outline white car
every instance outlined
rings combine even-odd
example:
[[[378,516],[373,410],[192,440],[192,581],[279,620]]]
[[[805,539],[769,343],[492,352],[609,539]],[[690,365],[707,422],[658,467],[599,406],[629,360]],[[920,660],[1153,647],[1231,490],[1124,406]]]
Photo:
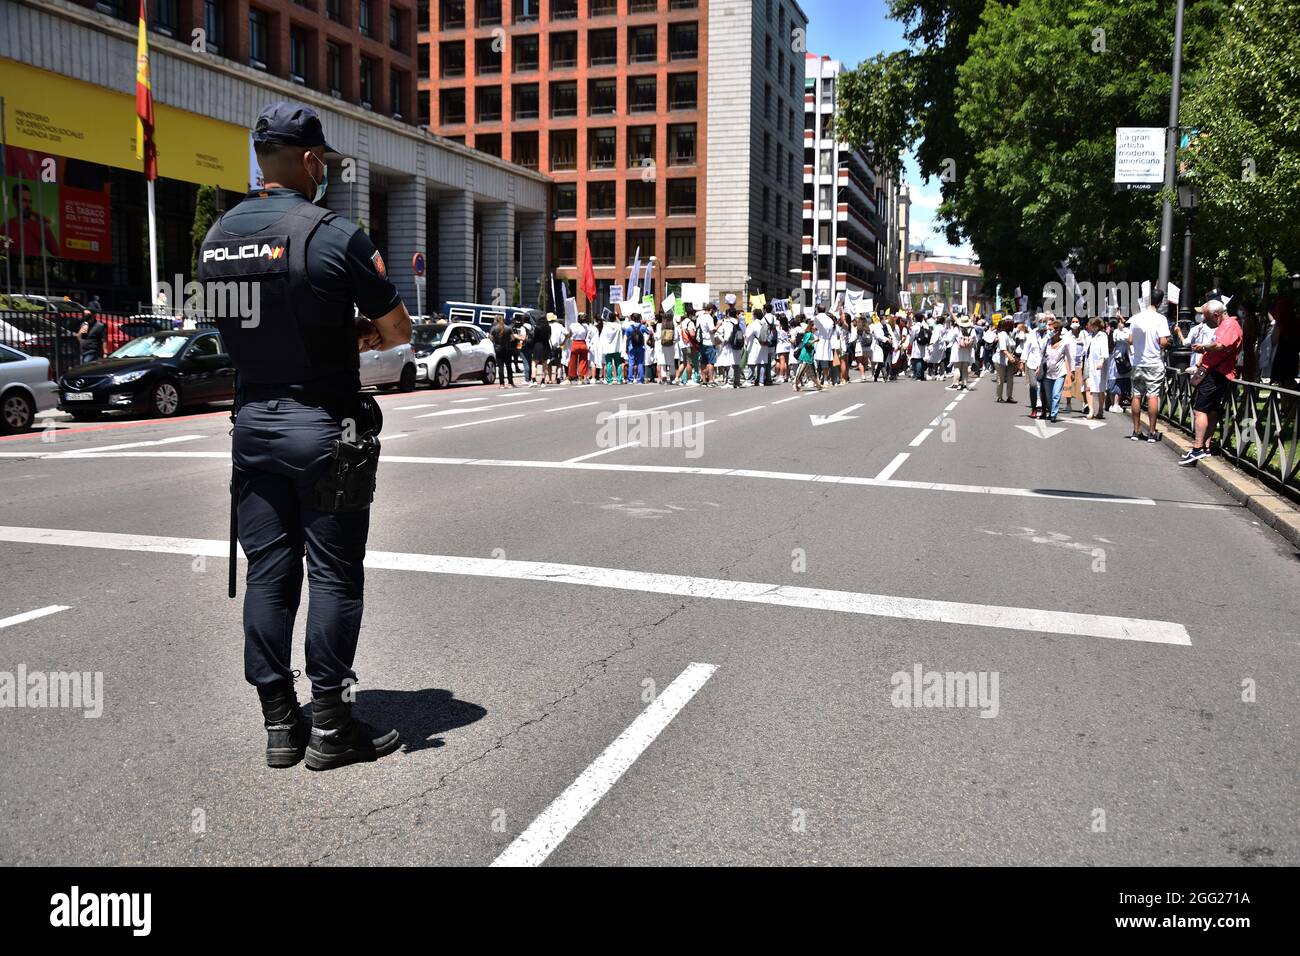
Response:
[[[404,392],[412,391],[416,387],[417,369],[412,347],[409,343],[392,349],[382,350],[368,350],[359,355],[361,387],[394,388]]]
[[[476,324],[464,322],[415,326],[412,331],[412,347],[415,355],[417,380],[432,384],[433,388],[443,388],[457,381],[472,381],[492,384],[496,381],[495,350],[489,337]]]
[[[0,430],[6,433],[26,431],[30,428],[37,413],[54,407],[58,400],[58,383],[53,380],[49,361],[45,358],[31,356],[8,346],[0,345]]]

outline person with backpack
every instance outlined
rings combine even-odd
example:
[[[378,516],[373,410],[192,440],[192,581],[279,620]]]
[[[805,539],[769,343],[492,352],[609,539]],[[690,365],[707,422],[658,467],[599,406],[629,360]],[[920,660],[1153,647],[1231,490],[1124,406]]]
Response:
[[[645,356],[646,344],[649,337],[649,330],[640,315],[630,318],[627,330],[627,348],[628,360],[627,383],[645,384]]]
[[[699,385],[706,387],[715,387],[714,370],[717,357],[717,346],[719,342],[716,336],[718,320],[715,311],[716,307],[710,303],[705,310],[696,314],[696,321],[699,333],[698,345],[699,359]]]
[[[698,381],[700,365],[699,330],[693,306],[687,305],[685,313],[678,323],[678,337],[682,354],[680,385],[689,385]]]
[[[729,374],[732,378],[731,387],[741,388],[740,366],[738,359],[743,352],[744,342],[744,327],[734,307],[724,314],[717,328],[719,344],[717,350],[715,366],[719,371],[720,380],[724,386]]]
[[[924,381],[926,377],[927,356],[931,335],[931,331],[924,321],[914,321],[910,356],[914,381]]]
[[[528,387],[545,387],[547,382],[548,366],[550,359],[550,322],[555,319],[554,313],[547,313],[544,320],[538,321],[531,328],[528,345],[531,361],[533,378]]]
[[[957,318],[956,334],[952,352],[952,363],[955,368],[953,383],[947,388],[966,390],[970,367],[974,359],[975,337],[970,316],[962,315]]]
[[[775,316],[766,312],[763,308],[755,308],[751,325],[755,327],[755,333],[747,355],[747,364],[754,368],[753,384],[768,386],[772,385],[772,363],[779,340],[779,328]]]
[[[661,384],[670,384],[674,379],[676,353],[674,316],[669,312],[660,318],[655,338],[656,342],[655,348],[657,367],[657,381]]]
[[[604,360],[605,378],[605,384],[615,384],[619,379],[621,374],[619,365],[622,342],[622,329],[619,321],[611,316],[604,324],[601,335],[601,349]]]

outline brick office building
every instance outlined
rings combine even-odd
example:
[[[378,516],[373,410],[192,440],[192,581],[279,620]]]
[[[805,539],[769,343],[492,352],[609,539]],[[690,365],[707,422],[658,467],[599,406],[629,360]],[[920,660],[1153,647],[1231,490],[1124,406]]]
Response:
[[[802,147],[803,32],[807,18],[791,0],[481,0],[431,0],[426,31],[420,32],[419,97],[435,132],[552,177],[550,263],[558,275],[572,280],[583,264],[583,244],[589,241],[603,303],[612,282],[623,282],[635,252],[658,258],[655,293],[662,297],[664,281],[709,281],[715,291],[789,288],[789,270],[798,263],[801,189],[796,170]]]

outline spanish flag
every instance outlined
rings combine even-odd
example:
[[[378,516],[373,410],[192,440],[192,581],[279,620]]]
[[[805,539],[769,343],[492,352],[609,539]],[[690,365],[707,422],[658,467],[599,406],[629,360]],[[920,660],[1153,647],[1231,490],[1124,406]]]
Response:
[[[136,133],[136,158],[143,160],[145,176],[151,181],[157,179],[157,160],[154,139],[154,116],[149,59],[146,0],[140,0],[137,54],[136,99],[137,128]]]

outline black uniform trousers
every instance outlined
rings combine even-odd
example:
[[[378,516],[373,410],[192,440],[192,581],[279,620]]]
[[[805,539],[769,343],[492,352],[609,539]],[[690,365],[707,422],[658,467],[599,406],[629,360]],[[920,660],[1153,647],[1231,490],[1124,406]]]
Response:
[[[357,679],[352,669],[363,611],[364,560],[370,512],[328,513],[314,508],[310,492],[327,467],[333,441],[341,437],[341,415],[291,399],[273,399],[243,403],[236,418],[233,439],[234,462],[239,473],[238,536],[248,562],[244,599],[245,671],[247,681],[259,687],[293,679],[290,664],[295,619],[301,598],[305,555],[310,597],[306,625],[306,672],[316,696],[340,689]]]

